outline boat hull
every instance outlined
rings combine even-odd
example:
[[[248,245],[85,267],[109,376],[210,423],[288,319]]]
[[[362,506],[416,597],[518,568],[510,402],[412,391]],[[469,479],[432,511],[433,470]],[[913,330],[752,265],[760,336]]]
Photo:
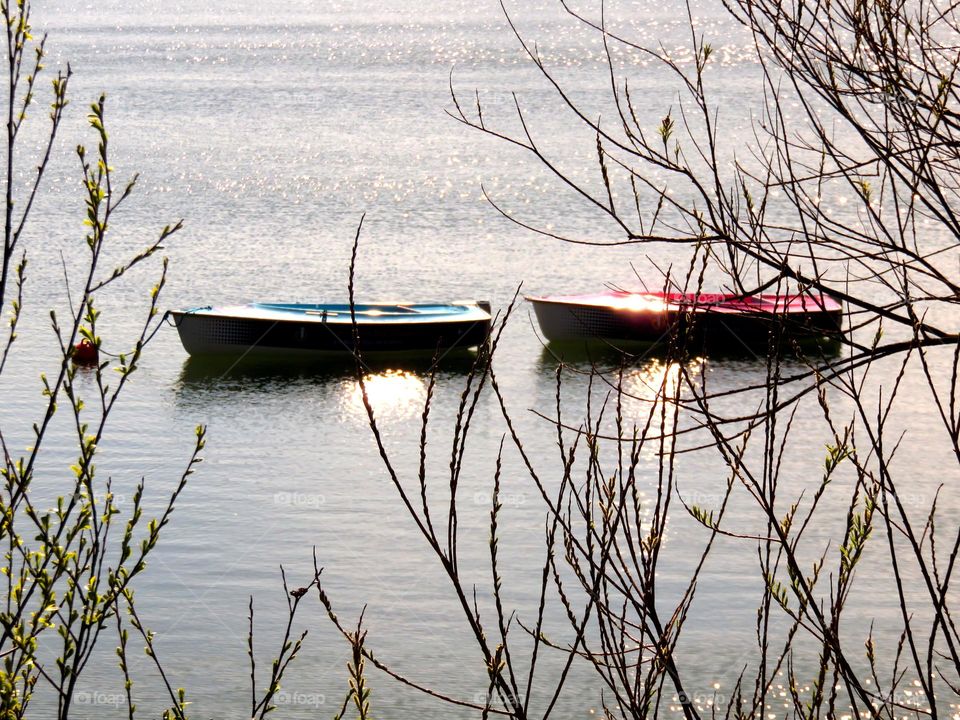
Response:
[[[474,304],[465,311],[449,316],[441,314],[394,318],[385,312],[380,316],[358,315],[355,337],[348,306],[335,306],[340,310],[326,315],[319,309],[309,315],[288,310],[283,313],[266,313],[267,317],[257,317],[255,313],[208,308],[171,313],[184,347],[191,356],[230,355],[276,355],[290,357],[317,355],[346,355],[358,350],[362,353],[425,353],[454,348],[476,347],[486,343],[491,323],[489,313]],[[297,306],[271,306],[291,308]],[[325,306],[303,306],[317,308]]]
[[[757,346],[768,342],[772,331],[780,331],[786,337],[798,339],[839,337],[842,325],[842,307],[832,298],[805,296],[759,296],[743,299],[720,295],[700,296],[657,293],[636,294],[611,292],[585,296],[526,297],[532,303],[543,337],[552,342],[598,340],[616,343],[667,344],[681,338],[690,343],[734,348],[738,345]]]

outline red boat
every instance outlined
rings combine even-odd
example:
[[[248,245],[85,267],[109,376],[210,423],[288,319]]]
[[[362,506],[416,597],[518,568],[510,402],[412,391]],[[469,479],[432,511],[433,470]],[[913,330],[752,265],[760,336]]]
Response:
[[[754,345],[767,342],[771,329],[781,329],[785,336],[803,338],[819,337],[838,338],[842,328],[842,305],[834,298],[821,293],[736,295],[730,294],[694,294],[650,292],[606,291],[594,294],[561,296],[525,297],[532,303],[543,334],[550,341],[576,341],[598,339],[614,342],[666,343],[673,337],[683,336],[696,342],[725,343],[733,341]]]

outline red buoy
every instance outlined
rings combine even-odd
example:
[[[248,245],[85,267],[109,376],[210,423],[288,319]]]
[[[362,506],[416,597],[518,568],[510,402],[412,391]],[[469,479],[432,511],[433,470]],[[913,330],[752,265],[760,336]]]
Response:
[[[73,361],[78,364],[97,364],[99,359],[97,347],[87,339],[85,338],[74,346],[72,357]]]

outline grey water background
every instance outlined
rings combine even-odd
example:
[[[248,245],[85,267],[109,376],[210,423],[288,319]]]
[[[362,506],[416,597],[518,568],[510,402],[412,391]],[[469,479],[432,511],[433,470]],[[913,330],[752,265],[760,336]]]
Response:
[[[595,290],[610,282],[629,286],[687,258],[672,248],[593,248],[543,239],[503,219],[483,198],[483,190],[528,222],[590,240],[617,239],[616,230],[519,150],[464,127],[451,118],[450,81],[471,102],[477,89],[489,123],[516,131],[514,92],[537,139],[571,174],[599,188],[593,136],[584,132],[524,56],[497,3],[444,0],[426,5],[403,2],[104,2],[87,5],[59,0],[38,2],[33,26],[49,33],[50,68],[72,63],[71,105],[27,240],[31,263],[22,337],[2,382],[4,434],[11,445],[28,446],[30,425],[41,405],[39,373],[54,366],[47,311],[68,306],[59,252],[71,266],[83,258],[83,204],[75,144],[95,142],[85,123],[86,105],[105,91],[112,163],[119,177],[141,172],[139,186],[112,228],[114,259],[137,251],[165,224],[184,217],[185,227],[164,249],[172,264],[162,306],[172,308],[268,299],[320,301],[344,298],[351,240],[365,212],[357,281],[360,298],[418,300],[480,297],[504,309],[520,284],[530,294]],[[185,688],[195,717],[240,717],[249,711],[246,604],[254,597],[259,680],[262,688],[284,619],[280,564],[292,587],[308,584],[314,547],[327,589],[347,626],[365,606],[370,648],[403,675],[461,698],[482,701],[488,687],[482,663],[445,579],[387,480],[349,371],[208,366],[189,361],[172,328],[164,328],[151,346],[109,430],[97,468],[111,477],[122,508],[142,476],[154,510],[175,485],[188,456],[196,423],[209,426],[208,447],[136,592],[142,619],[157,635],[157,648],[173,686]],[[678,660],[699,703],[721,702],[755,647],[754,620],[761,589],[753,543],[721,539],[703,575]],[[559,477],[552,429],[528,409],[552,410],[555,373],[521,302],[502,340],[497,373],[521,434],[548,483]],[[745,147],[762,101],[749,40],[714,1],[693,4],[699,29],[718,52],[709,74],[728,153]],[[507,605],[528,621],[537,604],[545,517],[536,492],[508,441],[504,459],[501,555]],[[609,113],[603,45],[551,2],[540,0],[513,9],[517,24],[579,101]],[[278,698],[277,717],[332,716],[346,691],[348,649],[315,600],[305,603],[296,624],[310,632]],[[506,427],[489,392],[477,406],[461,492],[463,563],[481,598],[489,598],[487,515],[496,453]],[[414,481],[425,375],[398,365],[368,380],[388,447],[406,480]],[[618,31],[689,60],[690,36],[681,3],[620,2],[606,7]],[[152,262],[98,298],[104,347],[117,353],[134,335],[159,266]],[[651,130],[677,101],[678,82],[644,54],[617,51],[642,119]],[[871,554],[851,603],[861,608],[845,631],[862,638],[875,618],[881,649],[894,646],[882,620],[900,617],[892,587]],[[465,377],[456,364],[438,375],[430,444],[430,478],[442,500],[452,423]],[[818,482],[825,441],[815,407],[803,406],[783,466],[793,494]],[[123,685],[107,636],[76,699],[79,717],[120,716]],[[672,519],[661,579],[664,608],[678,597],[707,535],[680,512]],[[457,712],[372,672],[373,705],[380,717],[452,718]],[[710,451],[681,458],[677,483],[687,501],[716,506],[727,472]],[[911,509],[923,514],[944,477],[936,448],[921,441],[906,444],[898,460],[912,468]],[[560,702],[562,718],[599,714],[601,684],[588,669],[577,667]],[[702,361],[715,390],[763,382],[764,364],[745,358]],[[625,381],[638,397],[626,411],[641,424],[666,367],[651,358],[637,363]],[[62,420],[55,428],[42,469],[52,492],[70,464],[71,428]],[[147,660],[134,663],[138,705],[154,712],[166,700]],[[938,425],[929,405],[919,402],[899,419],[915,438],[934,437]],[[566,372],[565,411],[579,422],[587,391],[584,376]],[[547,615],[548,636],[569,639],[562,611],[554,606]],[[837,539],[839,517],[817,531],[815,554]],[[534,699],[547,698],[556,657],[546,659]],[[658,460],[651,449],[640,460],[652,493]],[[851,486],[838,483],[827,497],[842,508]],[[740,527],[756,530],[744,498]],[[947,491],[940,510],[956,511],[956,498]],[[924,392],[911,375],[907,391]]]

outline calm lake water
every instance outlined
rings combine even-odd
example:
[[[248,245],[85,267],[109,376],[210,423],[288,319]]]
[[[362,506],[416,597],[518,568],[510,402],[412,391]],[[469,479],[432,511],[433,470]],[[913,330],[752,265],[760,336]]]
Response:
[[[220,0],[205,3],[36,0],[34,27],[48,31],[52,66],[72,63],[72,102],[54,167],[27,239],[32,265],[23,337],[3,382],[2,422],[8,443],[25,447],[41,398],[38,374],[53,367],[47,310],[67,307],[60,257],[80,259],[85,228],[75,144],[94,141],[84,121],[86,105],[105,90],[113,164],[121,177],[141,172],[139,187],[113,228],[116,258],[145,245],[165,223],[184,217],[186,228],[169,242],[170,274],[163,305],[171,308],[266,299],[334,300],[344,297],[351,240],[364,213],[357,291],[362,298],[488,299],[502,309],[522,282],[525,293],[588,291],[610,282],[629,286],[686,256],[663,247],[599,249],[547,241],[501,218],[482,192],[530,222],[594,240],[616,239],[616,230],[517,150],[453,121],[449,82],[469,97],[478,89],[489,121],[516,130],[511,93],[516,93],[538,142],[576,177],[597,184],[594,144],[527,62],[496,1],[439,0],[426,6],[394,0],[339,2]],[[137,590],[141,617],[157,634],[157,648],[174,685],[186,688],[194,717],[239,718],[249,711],[249,671],[246,654],[247,603],[254,596],[261,681],[278,646],[284,606],[280,565],[294,587],[308,583],[314,548],[340,617],[353,622],[365,604],[370,646],[402,674],[466,699],[482,698],[488,687],[482,663],[438,565],[402,507],[377,455],[353,377],[335,368],[277,371],[191,362],[172,328],[164,328],[151,346],[104,442],[98,471],[112,477],[121,502],[143,476],[153,509],[175,485],[189,453],[195,424],[209,426],[208,447]],[[707,565],[679,653],[697,696],[721,695],[751,656],[760,586],[754,544],[724,539]],[[497,371],[511,412],[544,478],[559,478],[551,428],[527,410],[552,408],[555,364],[537,339],[527,307],[521,303],[504,336]],[[535,611],[543,552],[543,508],[516,452],[505,452],[501,549],[507,602],[524,620]],[[579,101],[609,114],[602,45],[550,2],[537,1],[516,9],[516,20]],[[276,717],[333,716],[346,690],[348,650],[314,600],[296,621],[310,632],[285,684]],[[709,74],[731,153],[750,140],[749,124],[761,101],[748,38],[725,17],[719,1],[695,4],[700,29],[719,52]],[[492,394],[480,400],[465,464],[461,522],[463,563],[483,598],[489,588],[487,515],[496,451],[506,427]],[[389,450],[407,480],[416,481],[418,424],[428,381],[422,372],[395,366],[369,379]],[[620,31],[683,54],[690,35],[678,3],[618,2],[606,6]],[[118,353],[133,335],[158,266],[152,263],[100,298],[104,347]],[[677,101],[678,84],[643,55],[618,53],[644,121],[652,129]],[[813,406],[803,408],[795,421],[799,439],[787,452],[783,469],[793,495],[818,482],[825,438]],[[671,523],[661,580],[665,608],[677,598],[707,535],[680,512]],[[78,717],[121,716],[122,681],[107,637],[78,697]],[[465,375],[453,364],[437,377],[430,477],[441,484],[449,461],[450,432]],[[373,672],[373,704],[378,717],[449,718],[457,713]],[[677,481],[684,496],[707,506],[720,497],[727,473],[715,452],[682,458]],[[845,630],[864,638],[870,619],[899,618],[887,578],[871,574],[870,557],[852,603],[864,609]],[[903,449],[900,463],[914,463],[915,508],[922,514],[939,483],[958,479],[938,469],[936,453],[921,443]],[[561,702],[561,717],[588,717],[599,708],[601,686],[592,672],[579,668]],[[703,364],[715,390],[763,382],[765,367],[758,361],[717,359]],[[45,467],[52,487],[69,465],[70,427],[56,425]],[[154,711],[165,699],[147,661],[137,660],[135,693],[142,709]],[[656,359],[639,362],[626,381],[642,398],[667,370]],[[922,403],[898,419],[920,437],[936,432],[937,420]],[[582,418],[587,381],[569,372],[565,408],[571,418]],[[563,638],[565,618],[557,608],[548,615],[548,628]],[[652,452],[640,460],[653,490],[658,461]],[[815,535],[822,551],[839,527],[829,522]],[[851,488],[840,483],[827,497],[841,508]],[[946,493],[940,510],[956,512],[956,496]],[[627,410],[640,420],[648,410],[639,400]],[[744,509],[743,528],[757,519]]]

